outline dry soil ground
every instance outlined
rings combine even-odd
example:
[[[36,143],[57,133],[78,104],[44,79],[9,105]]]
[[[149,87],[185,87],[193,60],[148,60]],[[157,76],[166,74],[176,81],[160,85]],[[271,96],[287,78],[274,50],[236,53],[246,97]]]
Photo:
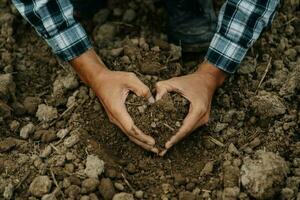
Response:
[[[129,141],[119,129],[110,123],[102,107],[92,91],[82,83],[67,64],[59,62],[47,46],[6,0],[0,0],[0,7],[0,199],[41,199],[45,200],[66,199],[94,200],[99,199],[173,199],[185,200],[204,199],[300,199],[300,128],[300,17],[299,0],[288,0],[284,1],[272,25],[248,53],[238,72],[227,80],[223,87],[217,91],[213,103],[210,123],[196,131],[166,154],[163,158],[143,150]],[[167,43],[164,31],[164,9],[160,2],[134,0],[126,2],[118,2],[98,12],[93,19],[84,22],[97,50],[109,68],[116,70],[131,71],[136,73],[142,81],[151,86],[157,81],[192,72],[196,67],[198,60],[182,58],[179,47]],[[128,109],[137,123],[152,134],[165,133],[172,134],[178,127],[187,110],[188,102],[173,95],[168,101],[171,106],[149,106],[131,97],[127,102]]]

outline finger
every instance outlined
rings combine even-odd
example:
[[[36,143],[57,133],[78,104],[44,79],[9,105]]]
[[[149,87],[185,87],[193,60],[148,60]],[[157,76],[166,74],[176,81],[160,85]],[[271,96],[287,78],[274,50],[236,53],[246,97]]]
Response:
[[[165,146],[167,150],[168,149],[170,148],[192,132],[195,126],[198,122],[201,117],[202,117],[203,113],[200,113],[195,110],[197,109],[191,109],[190,111],[184,120],[182,125],[181,127],[175,135],[171,137],[169,141],[168,141]]]
[[[147,99],[148,99],[149,103],[154,103],[154,99],[150,90],[145,84],[134,75],[132,75],[132,79],[131,81],[127,83],[128,88],[138,96],[143,97]]]
[[[156,87],[156,96],[155,100],[157,101],[161,99],[166,93],[171,92],[172,88],[171,86],[167,84],[163,81],[159,82],[158,82],[155,87]]]
[[[165,149],[159,153],[159,156],[163,157],[167,152],[169,150]]]
[[[144,149],[148,151],[154,152],[154,153],[158,154],[159,150],[158,152],[158,149],[151,145],[146,144],[140,141],[133,137],[129,136],[129,138],[130,140]]]

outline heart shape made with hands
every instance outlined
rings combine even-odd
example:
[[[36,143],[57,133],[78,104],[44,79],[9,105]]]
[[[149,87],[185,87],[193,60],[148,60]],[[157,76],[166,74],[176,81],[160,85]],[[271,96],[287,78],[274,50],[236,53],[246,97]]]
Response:
[[[181,126],[184,119],[188,113],[189,108],[189,104],[188,100],[187,100],[176,93],[171,94],[167,93],[159,100],[152,104],[148,102],[145,98],[137,96],[133,94],[129,94],[127,98],[126,103],[127,109],[133,120],[136,126],[140,128],[144,133],[149,135],[153,137],[156,142],[155,146],[159,151],[163,151],[165,148],[165,144],[178,130]]]

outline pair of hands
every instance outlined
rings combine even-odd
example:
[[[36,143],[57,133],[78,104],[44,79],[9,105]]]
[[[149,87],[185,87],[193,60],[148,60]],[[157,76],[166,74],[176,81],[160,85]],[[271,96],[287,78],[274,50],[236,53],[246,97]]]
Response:
[[[95,54],[93,51],[84,53],[88,55],[79,56],[80,60],[71,61],[71,63],[83,81],[89,84],[96,94],[105,109],[110,121],[118,126],[128,137],[132,141],[143,148],[158,154],[162,156],[174,145],[190,134],[194,130],[200,126],[208,122],[211,108],[211,103],[214,92],[225,80],[226,74],[217,68],[207,62],[200,64],[198,70],[191,74],[179,77],[172,78],[168,80],[158,82],[156,85],[156,93],[155,101],[148,87],[138,79],[134,73],[126,72],[112,71],[107,69],[98,57],[94,59]],[[137,96],[141,96],[147,98],[151,104],[162,98],[165,93],[172,92],[176,92],[186,98],[190,103],[189,113],[184,120],[182,126],[175,135],[171,137],[169,141],[165,145],[166,151],[160,152],[154,146],[156,141],[150,136],[145,134],[137,127],[127,111],[125,104],[126,99],[130,91],[134,92]],[[93,65],[101,65],[97,67]]]

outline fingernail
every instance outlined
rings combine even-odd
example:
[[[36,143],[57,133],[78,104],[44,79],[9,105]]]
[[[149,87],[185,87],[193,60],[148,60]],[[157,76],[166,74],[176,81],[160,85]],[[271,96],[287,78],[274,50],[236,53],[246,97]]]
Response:
[[[167,150],[163,150],[163,151],[159,153],[159,156],[163,157],[167,152],[169,150],[165,149]]]
[[[153,96],[152,96],[148,98],[148,102],[152,104],[153,103],[155,103],[155,98],[154,100]]]

